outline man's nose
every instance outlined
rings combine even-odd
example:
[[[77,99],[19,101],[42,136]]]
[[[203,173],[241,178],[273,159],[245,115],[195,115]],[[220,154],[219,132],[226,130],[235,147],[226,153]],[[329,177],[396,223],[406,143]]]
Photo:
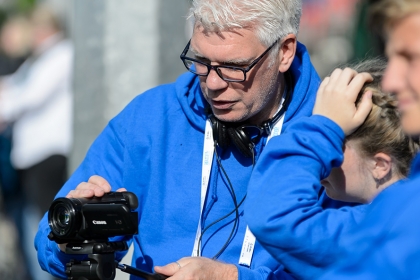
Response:
[[[388,64],[382,80],[382,89],[387,92],[397,93],[404,91],[406,87],[406,82],[408,77],[407,68],[404,62],[400,61],[390,60]]]
[[[207,77],[206,78],[206,84],[207,88],[213,91],[215,91],[226,88],[228,86],[228,82],[224,81],[216,72],[214,69],[211,69]]]

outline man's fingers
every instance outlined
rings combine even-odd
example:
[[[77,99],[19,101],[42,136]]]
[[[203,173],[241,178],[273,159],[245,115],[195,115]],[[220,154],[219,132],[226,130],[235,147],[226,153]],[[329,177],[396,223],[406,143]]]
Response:
[[[69,198],[89,198],[94,196],[95,195],[95,191],[93,190],[98,186],[85,182],[83,182],[79,184],[75,190],[71,190],[67,195],[66,197]]]
[[[72,190],[65,196],[68,198],[80,198],[85,197],[87,198],[92,197],[95,195],[95,191],[92,189],[74,189],[76,190]]]
[[[97,175],[94,175],[89,178],[88,183],[90,183],[96,185],[100,187],[105,191],[103,192],[109,192],[111,191],[111,187],[107,180],[102,177]]]
[[[94,196],[99,197],[103,196],[104,194],[109,192],[111,191],[111,187],[107,180],[106,181],[103,177],[96,175],[94,175],[89,178],[88,183],[94,186],[93,188],[94,194]]]
[[[157,273],[169,276],[171,276],[173,275],[181,269],[181,265],[177,262],[173,262],[163,266],[155,266],[154,268]]]
[[[83,182],[79,184],[75,190],[70,191],[66,197],[69,198],[89,198],[94,196],[99,197],[103,196],[104,194],[109,192],[111,191],[111,187],[109,183],[103,178],[99,176],[95,175],[91,177],[90,177],[88,181],[89,182]]]

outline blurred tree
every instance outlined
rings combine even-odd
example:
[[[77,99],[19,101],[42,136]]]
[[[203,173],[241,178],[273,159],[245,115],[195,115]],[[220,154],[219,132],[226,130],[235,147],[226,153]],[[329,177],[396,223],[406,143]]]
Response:
[[[354,55],[353,60],[356,61],[366,59],[370,57],[383,56],[384,54],[384,44],[383,40],[378,33],[372,30],[372,22],[369,22],[369,8],[379,0],[361,0],[358,5],[358,13],[356,18],[355,27],[353,33],[353,41]]]
[[[25,14],[27,13],[34,8],[37,3],[37,0],[9,0],[11,1],[6,1],[0,2],[0,28],[6,20],[10,17],[18,14]]]
[[[1,9],[0,10],[0,26],[4,26],[3,25],[7,18],[8,14],[5,10]]]
[[[36,0],[19,0],[16,2],[17,10],[20,12],[26,12],[30,10],[35,6],[36,2]]]

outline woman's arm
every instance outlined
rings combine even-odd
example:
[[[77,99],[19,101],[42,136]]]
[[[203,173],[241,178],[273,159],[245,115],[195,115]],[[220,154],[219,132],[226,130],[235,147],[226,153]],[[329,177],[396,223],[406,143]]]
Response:
[[[322,116],[311,116],[297,121],[290,125],[281,135],[270,140],[257,163],[250,181],[245,209],[246,219],[251,230],[261,244],[297,278],[315,279],[327,266],[336,261],[336,248],[340,240],[340,234],[355,223],[363,210],[363,206],[353,207],[344,207],[337,209],[324,209],[318,195],[324,190],[320,183],[321,179],[327,177],[332,168],[340,166],[343,158],[342,148],[344,137],[342,129],[329,119]]]

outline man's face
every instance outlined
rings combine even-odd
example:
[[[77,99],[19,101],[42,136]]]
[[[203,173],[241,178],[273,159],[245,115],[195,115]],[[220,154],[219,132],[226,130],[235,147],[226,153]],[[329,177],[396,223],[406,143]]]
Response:
[[[404,131],[410,135],[420,135],[420,11],[403,19],[393,26],[388,35],[389,35],[386,50],[389,62],[382,84],[384,90],[395,93],[397,96],[399,110],[402,114],[401,121]]]
[[[211,107],[213,113],[218,119],[228,122],[238,122],[246,120],[251,123],[258,124],[272,117],[278,108],[281,96],[281,76],[279,72],[279,61],[278,56],[273,64],[269,53],[250,70],[246,75],[247,79],[243,82],[227,82],[221,79],[213,69],[207,77],[200,77],[200,86],[205,98]],[[191,41],[190,50],[201,60],[212,65],[228,65],[242,67],[246,67],[255,59],[265,51],[267,47],[261,44],[253,32],[246,29],[238,29],[234,31],[229,31],[217,33],[213,32],[204,32],[203,28],[196,25]]]

